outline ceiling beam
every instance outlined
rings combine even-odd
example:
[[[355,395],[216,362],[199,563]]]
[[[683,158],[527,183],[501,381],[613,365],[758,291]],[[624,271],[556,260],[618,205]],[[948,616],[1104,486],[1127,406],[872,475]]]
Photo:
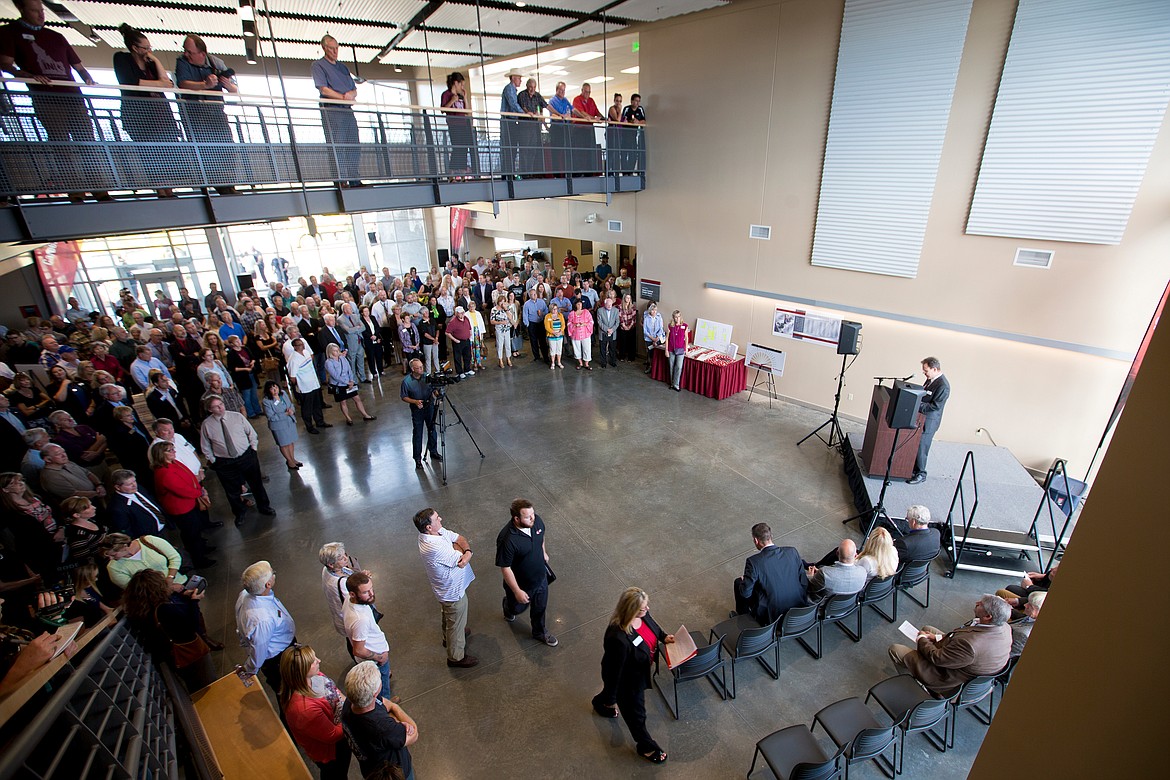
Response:
[[[384,58],[414,30],[419,27],[444,4],[444,0],[431,0],[410,20],[401,29],[374,58],[373,62]]]

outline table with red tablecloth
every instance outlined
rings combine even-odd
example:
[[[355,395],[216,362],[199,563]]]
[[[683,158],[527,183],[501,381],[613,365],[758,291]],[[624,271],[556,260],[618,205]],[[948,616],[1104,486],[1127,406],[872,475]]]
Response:
[[[721,352],[693,345],[688,346],[680,381],[681,388],[718,400],[722,400],[746,389],[746,364],[743,356],[732,358]],[[664,348],[651,349],[651,377],[658,381],[667,381],[669,365]]]

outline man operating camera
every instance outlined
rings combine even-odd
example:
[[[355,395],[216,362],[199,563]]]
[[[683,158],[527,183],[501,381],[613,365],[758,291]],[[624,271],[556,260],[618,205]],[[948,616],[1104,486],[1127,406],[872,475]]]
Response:
[[[425,425],[427,435],[427,448],[433,461],[438,462],[442,461],[442,457],[437,448],[435,423],[436,409],[435,400],[439,394],[438,388],[431,385],[423,376],[424,367],[422,361],[416,358],[410,361],[410,374],[403,378],[400,394],[401,400],[411,405],[413,458],[417,469],[423,469],[422,459],[423,455],[422,438]]]

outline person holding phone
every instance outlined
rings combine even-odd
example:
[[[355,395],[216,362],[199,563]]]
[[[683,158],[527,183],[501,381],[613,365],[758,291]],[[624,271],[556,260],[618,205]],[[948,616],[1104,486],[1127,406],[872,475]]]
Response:
[[[190,692],[198,691],[218,678],[209,650],[222,650],[225,645],[208,637],[200,603],[205,594],[206,580],[193,575],[178,592],[169,587],[167,579],[157,570],[145,568],[132,576],[123,594],[123,605],[135,634],[157,661],[171,663]],[[176,646],[190,646],[197,649],[188,655],[173,651]]]

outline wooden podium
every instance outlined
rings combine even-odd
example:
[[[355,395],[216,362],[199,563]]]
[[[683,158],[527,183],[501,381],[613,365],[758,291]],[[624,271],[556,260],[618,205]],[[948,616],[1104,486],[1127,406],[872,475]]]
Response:
[[[887,409],[891,401],[891,388],[878,383],[873,390],[861,455],[867,475],[873,477],[884,477],[888,459],[894,443],[895,430],[886,423]],[[908,479],[912,476],[922,429],[922,416],[920,413],[915,430],[903,430],[898,433],[898,449],[894,456],[890,472],[890,478]]]

